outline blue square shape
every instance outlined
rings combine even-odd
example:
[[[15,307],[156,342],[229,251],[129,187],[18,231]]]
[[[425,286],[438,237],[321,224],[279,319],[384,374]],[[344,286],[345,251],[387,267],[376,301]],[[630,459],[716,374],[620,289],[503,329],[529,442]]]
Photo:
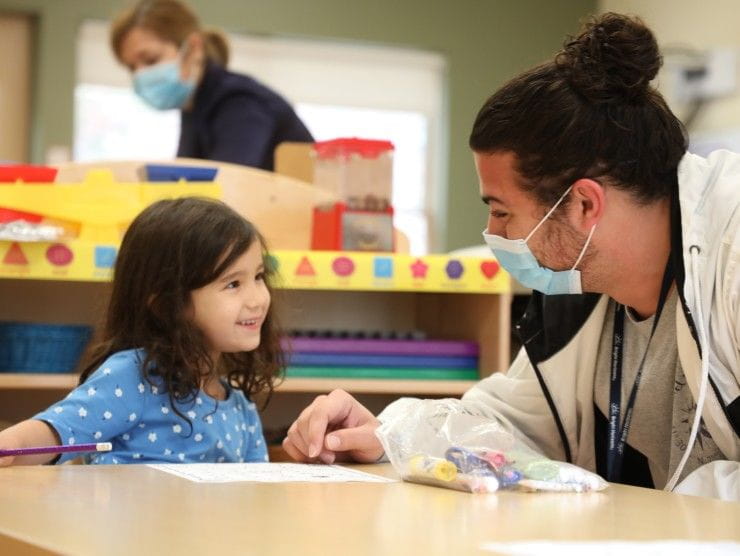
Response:
[[[393,260],[388,257],[376,257],[374,260],[374,276],[377,278],[393,278]]]
[[[102,246],[95,246],[94,261],[96,268],[112,268],[115,262],[117,251],[116,247]]]

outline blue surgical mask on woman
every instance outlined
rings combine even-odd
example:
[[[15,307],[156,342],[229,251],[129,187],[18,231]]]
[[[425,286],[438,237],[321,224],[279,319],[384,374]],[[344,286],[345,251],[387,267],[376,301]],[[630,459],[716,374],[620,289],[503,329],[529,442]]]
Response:
[[[195,88],[195,81],[183,81],[180,76],[180,63],[178,58],[170,61],[161,62],[157,64],[137,70],[134,74],[133,79],[134,89],[138,96],[154,109],[163,110],[181,108],[189,98]]]
[[[496,257],[498,261],[508,273],[523,285],[548,295],[569,294],[582,294],[581,273],[576,268],[583,257],[589,244],[595,229],[595,224],[591,229],[587,239],[576,261],[571,269],[566,271],[557,271],[541,266],[527,244],[533,235],[555,210],[572,189],[572,184],[555,204],[524,239],[507,239],[497,235],[489,234],[484,230],[483,235],[485,241]]]

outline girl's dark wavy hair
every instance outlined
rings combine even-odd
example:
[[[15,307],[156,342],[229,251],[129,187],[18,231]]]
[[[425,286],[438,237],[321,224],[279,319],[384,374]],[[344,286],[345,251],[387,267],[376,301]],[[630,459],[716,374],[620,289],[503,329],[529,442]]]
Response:
[[[575,180],[582,178],[600,178],[610,185],[630,192],[637,201],[647,204],[671,196],[677,189],[677,170],[679,162],[687,149],[687,138],[682,124],[671,111],[662,96],[650,84],[663,62],[654,35],[638,18],[612,13],[607,13],[588,20],[579,35],[566,41],[563,48],[552,60],[513,78],[487,100],[477,115],[469,141],[472,150],[482,154],[509,151],[516,155],[518,173],[523,179],[522,186],[544,205],[551,206]]]
[[[284,364],[275,312],[272,305],[262,325],[260,345],[253,351],[223,354],[218,364],[211,359],[203,335],[188,318],[192,291],[213,282],[256,241],[260,243],[265,263],[265,281],[272,297],[273,266],[267,252],[265,240],[252,224],[222,202],[203,198],[190,197],[155,202],[136,217],[125,234],[116,260],[112,292],[100,341],[91,350],[80,377],[80,385],[111,355],[122,350],[141,348],[145,355],[141,365],[142,376],[150,384],[161,383],[166,387],[173,410],[189,422],[177,409],[173,401],[186,402],[195,398],[203,376],[217,373],[226,377],[230,385],[241,390],[249,400],[257,393],[267,391],[265,405],[273,391],[273,383],[282,376]]]

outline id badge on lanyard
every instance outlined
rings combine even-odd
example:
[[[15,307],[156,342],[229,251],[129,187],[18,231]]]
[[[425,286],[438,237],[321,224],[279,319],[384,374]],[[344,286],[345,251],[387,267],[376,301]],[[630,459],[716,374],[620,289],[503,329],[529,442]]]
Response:
[[[653,337],[673,279],[672,267],[669,261],[664,274],[657,308],[648,342],[639,364],[633,386],[630,392],[624,412],[624,418],[620,429],[621,403],[622,361],[624,345],[624,321],[627,313],[623,304],[617,304],[614,323],[610,381],[608,442],[607,463],[607,481],[618,482],[620,478],[626,442],[631,422],[635,401],[648,351]]]

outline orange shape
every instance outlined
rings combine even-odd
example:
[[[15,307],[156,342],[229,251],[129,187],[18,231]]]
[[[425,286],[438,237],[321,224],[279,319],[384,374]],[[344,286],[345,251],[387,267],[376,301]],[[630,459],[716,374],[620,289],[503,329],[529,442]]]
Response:
[[[296,268],[295,274],[298,276],[315,276],[316,273],[312,265],[305,255],[301,260]]]
[[[27,265],[28,261],[20,246],[16,241],[10,247],[7,252],[3,260],[3,264]]]

